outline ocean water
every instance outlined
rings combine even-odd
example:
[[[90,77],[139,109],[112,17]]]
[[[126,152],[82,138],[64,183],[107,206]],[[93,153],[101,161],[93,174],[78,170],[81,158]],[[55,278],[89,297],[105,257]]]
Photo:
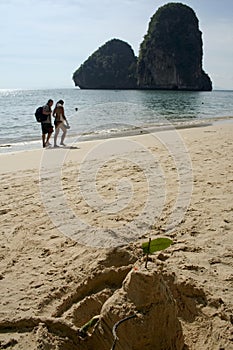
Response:
[[[36,122],[34,115],[35,110],[38,106],[44,105],[50,97],[55,102],[62,98],[65,102],[65,112],[71,126],[65,142],[70,143],[101,137],[109,137],[137,132],[138,128],[148,130],[170,124],[177,126],[184,124],[190,124],[224,118],[233,117],[233,91],[192,92],[172,91],[103,90],[82,90],[75,88],[68,89],[32,90],[0,90],[0,118],[1,122],[0,135],[0,153],[4,153],[41,148],[41,131],[40,124]]]

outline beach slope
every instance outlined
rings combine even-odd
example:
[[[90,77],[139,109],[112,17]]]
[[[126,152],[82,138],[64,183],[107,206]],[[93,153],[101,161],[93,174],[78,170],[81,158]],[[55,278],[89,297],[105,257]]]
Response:
[[[135,315],[117,327],[116,349],[136,348],[136,343],[142,349],[158,349],[162,346],[159,340],[162,336],[167,342],[167,348],[196,350],[233,349],[232,305],[233,285],[233,251],[232,247],[233,213],[233,123],[228,122],[202,127],[165,131],[116,139],[84,142],[66,149],[54,149],[20,152],[1,156],[0,263],[0,349],[61,350],[90,349],[101,350],[110,348],[114,342],[113,327],[119,320]],[[150,256],[147,271],[140,244],[149,238],[168,237],[174,242],[168,249]],[[156,329],[157,339],[151,336]],[[82,329],[95,316],[94,321]],[[156,282],[157,293],[153,291]]]

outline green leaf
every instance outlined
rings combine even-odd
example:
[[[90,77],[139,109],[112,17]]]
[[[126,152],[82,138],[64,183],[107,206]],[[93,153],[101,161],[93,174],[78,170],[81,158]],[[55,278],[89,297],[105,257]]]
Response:
[[[173,242],[171,239],[167,238],[157,238],[153,240],[152,239],[149,246],[149,242],[146,242],[142,244],[143,253],[146,254],[151,254],[157,251],[160,251],[165,249],[169,247]],[[148,250],[149,247],[149,252]]]

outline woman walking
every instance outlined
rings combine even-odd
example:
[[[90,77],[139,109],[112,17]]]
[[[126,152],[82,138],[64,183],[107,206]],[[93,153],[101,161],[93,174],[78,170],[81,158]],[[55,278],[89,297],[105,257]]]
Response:
[[[56,104],[55,108],[53,112],[53,116],[55,119],[54,123],[55,127],[54,142],[54,147],[59,147],[57,144],[57,138],[61,128],[62,132],[60,145],[65,146],[64,142],[67,130],[68,127],[69,129],[69,125],[67,120],[65,116],[64,109],[63,104],[64,106],[64,102],[63,100],[59,100]],[[66,121],[66,125],[65,123]]]

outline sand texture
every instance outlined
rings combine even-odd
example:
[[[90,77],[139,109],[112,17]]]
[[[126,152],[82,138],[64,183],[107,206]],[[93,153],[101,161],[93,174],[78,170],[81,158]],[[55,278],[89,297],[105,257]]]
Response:
[[[30,151],[1,156],[0,240],[0,349],[27,350],[143,350],[233,350],[233,141],[233,122],[200,127],[113,139],[84,142],[71,148]],[[174,243],[166,250],[150,255],[147,270],[140,243],[147,241],[149,236],[153,239],[157,237],[169,237]]]

